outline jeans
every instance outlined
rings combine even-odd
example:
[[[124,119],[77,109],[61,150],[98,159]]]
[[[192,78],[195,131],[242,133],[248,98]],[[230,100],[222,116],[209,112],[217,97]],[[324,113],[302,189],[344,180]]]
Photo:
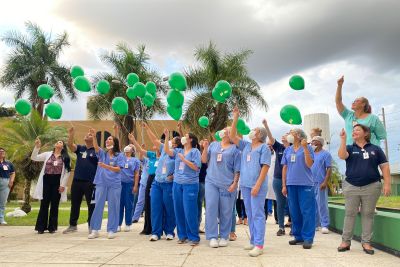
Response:
[[[172,194],[173,183],[160,183],[154,180],[151,189],[151,212],[152,234],[157,235],[159,239],[162,236],[163,232],[167,235],[175,236],[174,230],[176,225],[175,220],[174,206]]]
[[[279,227],[280,229],[284,229],[285,210],[286,202],[286,198],[282,193],[282,179],[278,179],[274,178],[273,183],[273,187],[276,197],[276,201],[277,205],[276,209],[277,211],[277,215]]]
[[[177,228],[177,233],[180,240],[187,240],[194,242],[198,242],[200,239],[199,233],[198,216],[197,197],[198,199],[199,184],[180,184],[173,182],[173,201],[174,205]]]
[[[9,178],[0,178],[0,223],[5,221],[4,216],[5,218],[5,207],[10,190],[9,186]]]
[[[133,182],[127,183],[122,182],[121,185],[120,207],[119,220],[119,226],[121,226],[124,219],[124,214],[125,216],[125,225],[129,227],[132,223],[132,216],[133,206],[134,196],[132,190],[133,192]]]
[[[138,199],[136,205],[136,206],[134,209],[133,218],[132,216],[132,221],[138,221],[142,213],[144,207],[145,201],[145,199],[146,185],[140,184],[139,186]]]
[[[71,207],[70,220],[69,224],[72,226],[77,226],[78,220],[79,219],[81,204],[84,195],[87,204],[88,210],[88,218],[87,223],[88,221],[89,226],[91,218],[95,205],[91,204],[91,200],[93,192],[94,186],[92,182],[90,181],[77,180],[73,180],[71,187]]]
[[[199,185],[199,190],[198,197],[197,202],[198,200],[198,215],[199,219],[198,220],[200,225],[202,221],[202,216],[203,204],[205,197],[205,184],[204,182],[200,182]]]

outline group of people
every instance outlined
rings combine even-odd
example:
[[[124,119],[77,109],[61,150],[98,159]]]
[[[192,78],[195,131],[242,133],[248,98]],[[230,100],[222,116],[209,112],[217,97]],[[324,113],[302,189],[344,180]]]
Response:
[[[236,221],[235,202],[239,215],[239,224],[245,219],[250,231],[250,242],[245,248],[250,256],[260,256],[263,252],[266,222],[265,201],[269,189],[274,191],[276,200],[277,236],[285,235],[285,215],[288,206],[291,222],[291,245],[302,245],[304,249],[312,248],[316,229],[325,234],[329,233],[328,187],[332,170],[332,156],[324,149],[325,141],[319,128],[312,129],[309,140],[303,129],[293,128],[278,141],[271,132],[267,120],[250,132],[247,141],[236,132],[240,111],[235,107],[232,112],[233,123],[219,132],[220,141],[200,140],[191,132],[184,134],[179,123],[177,134],[171,134],[166,128],[161,138],[157,137],[147,124],[143,122],[143,127],[153,145],[152,150],[146,150],[131,133],[128,137],[130,144],[121,150],[117,136],[109,136],[105,141],[105,148],[101,148],[97,142],[94,129],[90,129],[84,140],[85,145],[75,145],[74,140],[74,129],[70,128],[68,143],[59,140],[52,151],[39,154],[41,144],[38,138],[32,154],[32,160],[45,162],[33,197],[42,201],[35,229],[42,235],[46,229],[51,233],[57,230],[58,207],[60,199],[66,201],[67,183],[71,165],[67,147],[76,154],[77,158],[71,192],[71,205],[70,226],[62,232],[67,233],[76,232],[81,203],[84,195],[88,206],[89,239],[98,238],[102,223],[104,206],[108,202],[107,234],[110,239],[115,238],[125,219],[125,231],[130,231],[132,223],[138,222],[144,209],[144,228],[141,234],[150,235],[150,241],[159,241],[164,234],[167,240],[175,239],[175,227],[179,244],[198,245],[200,240],[203,202],[205,202],[205,236],[212,248],[224,247],[237,238],[234,234]],[[340,133],[341,143],[338,154],[340,158],[346,161],[346,180],[342,183],[345,200],[345,215],[342,242],[338,248],[339,253],[350,249],[355,219],[360,209],[362,222],[362,247],[367,254],[374,254],[371,243],[374,212],[382,188],[385,195],[390,195],[390,174],[388,162],[378,142],[387,135],[378,117],[372,114],[367,98],[357,98],[352,104],[352,110],[347,109],[342,102],[341,94],[344,78],[338,80],[336,103],[338,111],[345,121],[345,129]],[[0,149],[1,182],[9,186],[15,174],[11,165],[5,161],[4,150]],[[3,217],[4,205],[0,204],[0,220],[4,221]],[[134,193],[138,195],[137,205],[133,206]],[[239,190],[244,207],[237,201]],[[382,187],[379,167],[385,183]],[[242,215],[245,207],[246,220]]]

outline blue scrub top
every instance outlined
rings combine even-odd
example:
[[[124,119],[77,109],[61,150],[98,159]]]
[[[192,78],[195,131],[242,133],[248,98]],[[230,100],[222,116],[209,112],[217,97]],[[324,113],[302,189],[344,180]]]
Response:
[[[240,140],[238,145],[238,149],[242,151],[241,159],[240,178],[240,186],[245,187],[252,188],[256,183],[259,177],[263,165],[267,165],[270,166],[271,162],[271,151],[266,144],[262,144],[253,150],[249,141]],[[268,184],[267,179],[267,175],[261,187],[262,190],[266,190]]]
[[[140,162],[141,162],[142,171],[141,173],[140,184],[144,185],[145,186],[147,185],[148,173],[149,166],[148,165],[148,158],[144,157]]]
[[[314,180],[314,184],[315,183],[321,184],[325,179],[326,174],[327,172],[327,168],[330,168],[332,165],[332,158],[331,154],[327,151],[326,150],[322,150],[318,152],[314,152],[314,162],[311,169]]]
[[[201,165],[201,155],[200,151],[196,148],[192,148],[186,155],[184,153],[184,149],[180,148],[174,149],[175,160],[175,164],[174,181],[179,184],[194,184],[199,183],[199,172]],[[186,156],[185,159],[195,164],[199,169],[196,171],[192,169],[188,166],[181,160],[179,156],[177,156],[178,152]]]
[[[164,148],[164,144],[161,144],[159,149],[160,149],[161,156],[160,157],[158,161],[158,165],[155,174],[155,180],[160,183],[169,183],[173,181],[166,178],[174,173],[175,165],[175,156],[171,157],[165,152]]]
[[[123,163],[123,167],[121,169],[121,182],[126,183],[133,183],[134,181],[134,176],[135,172],[139,170],[140,165],[140,161],[136,158],[135,157],[131,157],[128,159],[125,155],[121,153],[121,159]]]
[[[148,159],[148,175],[154,175],[156,171],[157,166],[156,162],[157,164],[156,152],[151,151],[147,151],[147,155],[146,155]]]
[[[94,181],[94,184],[103,186],[112,187],[116,188],[121,187],[121,172],[114,172],[104,168],[100,167],[98,167],[96,173]],[[116,155],[112,158],[110,159],[109,155],[107,152],[100,148],[98,153],[96,153],[100,163],[101,162],[116,167],[118,166],[122,169],[124,166],[124,162],[121,156],[122,154],[120,153]]]
[[[220,142],[212,142],[208,149],[208,167],[207,172],[206,181],[216,185],[216,186],[226,188],[230,186],[233,182],[234,178],[234,174],[240,172],[241,155],[240,152],[235,145],[231,145],[229,148],[223,149]]]
[[[284,154],[282,160],[282,165],[287,165],[286,185],[314,186],[314,180],[312,175],[311,168],[308,168],[305,162],[304,150],[302,146],[295,152],[292,145],[284,150]],[[314,159],[314,152],[311,146],[309,144],[307,147],[310,153],[312,159]],[[292,156],[294,161],[292,163]]]

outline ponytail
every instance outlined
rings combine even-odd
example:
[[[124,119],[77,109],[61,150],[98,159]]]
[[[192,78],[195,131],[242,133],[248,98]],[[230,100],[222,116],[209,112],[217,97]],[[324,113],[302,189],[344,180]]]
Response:
[[[369,103],[368,99],[364,97],[361,97],[361,99],[364,104],[364,110],[362,110],[366,113],[371,114],[372,112],[372,108],[370,104]]]

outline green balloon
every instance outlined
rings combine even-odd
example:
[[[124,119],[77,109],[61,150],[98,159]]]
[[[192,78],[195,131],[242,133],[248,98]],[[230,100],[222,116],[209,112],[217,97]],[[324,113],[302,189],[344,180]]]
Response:
[[[82,76],[79,76],[74,79],[74,87],[78,90],[82,92],[90,92],[91,90],[91,86],[89,81],[86,77]]]
[[[31,110],[32,106],[31,105],[27,100],[23,99],[18,99],[15,104],[15,108],[16,110],[19,114],[24,116],[29,114]]]
[[[45,109],[45,113],[49,118],[54,119],[56,120],[61,118],[62,114],[62,108],[60,104],[54,102],[52,103],[47,104]]]
[[[73,79],[74,79],[80,76],[84,76],[84,70],[79,66],[72,66],[70,70],[70,74]]]
[[[128,87],[126,91],[126,94],[129,99],[134,100],[137,96],[135,92],[135,91],[134,87]]]
[[[239,118],[237,124],[236,128],[237,128],[238,131],[243,129],[247,126],[246,125],[245,121],[241,118]]]
[[[299,110],[296,106],[292,105],[286,105],[281,109],[280,114],[280,116],[283,121],[289,124],[291,124],[298,125],[302,123],[302,119],[301,114]]]
[[[250,133],[251,129],[250,130],[249,126],[245,125],[245,127],[240,129],[238,129],[238,133],[242,135],[248,135]]]
[[[205,116],[200,117],[198,120],[198,124],[199,122],[200,127],[205,128],[207,128],[209,125],[209,119]]]
[[[303,90],[305,87],[305,83],[304,79],[300,76],[299,75],[295,75],[290,78],[289,83],[290,87],[295,90]]]
[[[126,100],[122,97],[115,97],[112,102],[112,109],[116,114],[120,115],[124,115],[128,114],[128,104]]]
[[[222,96],[221,92],[216,88],[214,88],[212,92],[212,96],[215,101],[216,99],[216,101],[221,103],[225,103],[226,99],[226,98]]]
[[[232,94],[232,88],[230,84],[226,81],[225,80],[221,80],[216,83],[215,88],[217,88],[217,90],[225,99],[229,98]]]
[[[179,121],[180,117],[181,119],[182,113],[182,107],[177,107],[169,106],[168,104],[167,108],[167,112],[174,120]]]
[[[54,90],[50,85],[46,84],[41,84],[37,89],[38,96],[43,99],[50,99],[54,94]]]
[[[147,107],[151,107],[154,103],[155,99],[151,94],[146,92],[146,93],[145,97],[141,100],[143,100],[143,104]]]
[[[167,101],[168,105],[172,106],[173,107],[182,107],[184,102],[184,98],[183,94],[180,91],[172,89],[168,91],[167,97]]]
[[[108,81],[106,80],[101,80],[97,82],[96,88],[97,92],[102,95],[107,94],[110,90],[110,85]]]
[[[146,92],[146,88],[144,84],[140,82],[138,82],[133,85],[134,91],[136,95],[137,96],[141,98],[143,98],[145,96]]]
[[[135,73],[129,73],[126,78],[126,81],[129,86],[134,86],[138,81],[139,83],[139,78],[137,74]]]
[[[181,91],[182,91],[186,90],[187,86],[187,82],[185,77],[182,73],[178,72],[174,72],[176,73],[172,73],[169,77],[169,79],[168,81],[171,88],[174,89]]]
[[[156,95],[156,85],[155,83],[150,81],[151,82],[147,82],[145,88],[146,86],[146,91],[152,95],[154,98]]]
[[[217,131],[214,135],[214,136],[217,141],[222,141],[222,140],[219,135],[219,132],[221,131]]]

